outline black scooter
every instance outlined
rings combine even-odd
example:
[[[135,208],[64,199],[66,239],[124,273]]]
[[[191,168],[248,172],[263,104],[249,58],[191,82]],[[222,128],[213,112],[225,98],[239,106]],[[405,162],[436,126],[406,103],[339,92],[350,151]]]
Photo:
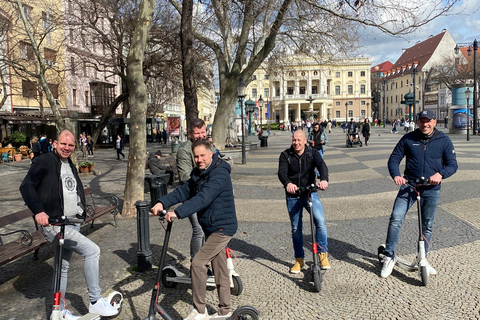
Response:
[[[167,254],[168,247],[173,223],[169,221],[167,224],[163,246],[154,288],[152,292],[148,316],[142,320],[157,320],[156,315],[157,312],[164,320],[174,320],[158,303],[158,299],[160,284],[162,281],[162,275],[164,270],[164,266]],[[214,319],[227,320],[259,320],[259,311],[253,307],[249,306],[241,306],[235,310],[231,316],[220,317],[218,316]],[[165,217],[167,211],[163,210],[162,212],[159,212],[159,219],[161,224]]]

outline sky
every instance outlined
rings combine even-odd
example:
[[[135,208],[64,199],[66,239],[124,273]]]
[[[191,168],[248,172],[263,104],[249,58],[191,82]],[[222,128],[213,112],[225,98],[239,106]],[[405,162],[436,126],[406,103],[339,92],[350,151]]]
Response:
[[[363,41],[365,47],[358,50],[359,55],[364,56],[371,56],[373,66],[389,60],[393,65],[402,53],[402,49],[406,49],[412,47],[416,42],[426,40],[431,35],[435,35],[440,34],[444,28],[449,32],[457,43],[471,43],[476,38],[480,43],[480,0],[461,0],[459,4],[454,8],[454,13],[463,10],[463,14],[454,14],[437,18],[419,29],[414,33],[398,38],[385,34],[373,29],[365,29]],[[480,57],[480,49],[477,53]]]

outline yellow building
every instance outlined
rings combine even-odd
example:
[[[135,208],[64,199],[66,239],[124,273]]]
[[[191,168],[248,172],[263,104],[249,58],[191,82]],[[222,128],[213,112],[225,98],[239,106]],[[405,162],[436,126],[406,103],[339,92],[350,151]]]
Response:
[[[290,121],[296,122],[309,119],[314,121],[323,120],[331,120],[344,121],[346,117],[360,120],[371,116],[370,105],[371,96],[370,89],[370,72],[371,62],[370,58],[360,58],[331,60],[327,61],[317,57],[308,56],[303,54],[295,54],[284,58],[280,67],[269,66],[256,71],[247,87],[247,99],[258,100],[261,94],[263,100],[268,101],[264,106],[262,117],[270,122],[284,123]]]
[[[10,18],[10,23],[8,27],[8,55],[11,66],[10,70],[11,106],[11,114],[2,116],[8,123],[13,125],[14,129],[24,131],[27,135],[38,134],[40,130],[31,131],[35,125],[40,125],[43,134],[50,132],[52,128],[46,127],[41,125],[52,124],[47,118],[53,114],[38,78],[34,75],[39,75],[42,65],[45,69],[45,77],[49,88],[58,107],[62,110],[66,109],[65,82],[64,48],[63,43],[64,33],[61,21],[62,12],[57,12],[55,8],[62,8],[62,1],[45,3],[37,0],[31,0],[23,4],[23,11],[30,26],[30,31],[36,41],[34,46],[28,36],[23,22],[20,18],[20,12],[16,4],[6,2],[4,8]],[[35,48],[37,48],[41,61],[37,58]]]

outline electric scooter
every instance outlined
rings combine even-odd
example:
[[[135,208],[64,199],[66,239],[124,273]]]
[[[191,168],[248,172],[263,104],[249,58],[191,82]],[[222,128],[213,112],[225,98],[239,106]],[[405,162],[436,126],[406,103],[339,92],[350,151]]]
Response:
[[[169,288],[174,288],[179,283],[187,284],[191,284],[191,278],[188,276],[182,275],[180,271],[170,264],[163,269],[162,279],[162,283],[164,287]],[[233,251],[226,247],[227,262],[227,266],[229,270],[230,285],[231,289],[231,294],[237,296],[241,294],[243,290],[243,285],[240,276],[234,269],[233,260],[231,256]],[[207,278],[207,286],[216,287],[214,275]]]
[[[60,231],[58,234],[58,239],[60,247],[58,253],[57,265],[55,277],[55,282],[53,304],[52,312],[50,320],[60,320],[64,319],[62,312],[60,309],[60,302],[62,298],[62,295],[60,291],[60,287],[62,263],[62,257],[63,253],[62,247],[64,243],[65,225],[73,225],[78,223],[82,224],[84,221],[84,219],[80,219],[72,218],[68,219],[65,215],[58,219],[49,219],[49,223],[53,226],[58,225],[60,226]],[[114,307],[118,310],[120,314],[123,298],[123,296],[120,292],[114,291],[109,294],[106,300]],[[79,320],[100,320],[101,316],[97,314],[89,313],[80,318]]]
[[[417,195],[417,209],[418,217],[419,237],[417,243],[417,254],[414,260],[410,263],[402,258],[396,257],[396,266],[401,268],[410,272],[418,271],[420,275],[423,285],[426,286],[427,285],[428,277],[430,274],[426,257],[425,243],[426,239],[422,232],[422,220],[420,200],[421,200],[420,194],[418,188],[428,185],[428,179],[422,178],[423,179],[409,180],[408,179],[407,184],[414,188]],[[382,265],[385,257],[385,244],[381,244],[378,249],[378,259]]]
[[[318,254],[318,245],[316,241],[316,230],[313,217],[313,203],[311,199],[311,193],[319,191],[315,184],[311,184],[310,186],[306,187],[301,187],[298,189],[298,193],[302,193],[304,191],[308,191],[308,200],[310,219],[310,223],[312,238],[312,243],[313,263],[311,266],[313,277],[314,286],[316,291],[319,292],[321,291],[323,279],[323,273],[326,271],[321,270],[320,265]]]
[[[148,316],[142,320],[159,320],[156,316],[157,312],[164,320],[174,320],[158,303],[158,299],[160,287],[160,282],[162,281],[164,268],[173,222],[168,222],[165,231],[165,235],[159,265],[154,288],[153,287]],[[225,317],[218,316],[214,319],[227,320],[259,320],[259,311],[253,307],[249,306],[241,306],[234,311],[231,316],[223,316]],[[164,210],[159,213],[159,220],[161,224],[165,218],[166,212],[168,211]]]

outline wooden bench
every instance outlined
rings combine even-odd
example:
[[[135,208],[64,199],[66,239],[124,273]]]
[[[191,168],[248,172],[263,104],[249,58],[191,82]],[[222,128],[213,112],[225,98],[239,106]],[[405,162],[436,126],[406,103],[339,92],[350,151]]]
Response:
[[[48,242],[44,237],[34,219],[31,210],[27,208],[22,210],[5,216],[0,218],[0,229],[7,227],[15,223],[20,222],[26,219],[33,219],[35,226],[35,231],[20,229],[12,231],[8,231],[0,235],[0,266],[1,266],[31,252],[34,252],[33,259],[38,260],[38,251],[40,247]],[[107,213],[112,213],[116,227],[117,225],[116,216],[119,212],[118,207],[118,198],[114,196],[106,196],[108,197],[97,196],[92,193],[90,188],[84,189],[86,197],[90,195],[91,203],[86,205],[87,217],[84,224],[91,223],[91,229],[95,219],[100,217]],[[3,244],[2,236],[11,238],[20,233],[21,237]],[[108,204],[105,206],[98,205],[102,200]]]

